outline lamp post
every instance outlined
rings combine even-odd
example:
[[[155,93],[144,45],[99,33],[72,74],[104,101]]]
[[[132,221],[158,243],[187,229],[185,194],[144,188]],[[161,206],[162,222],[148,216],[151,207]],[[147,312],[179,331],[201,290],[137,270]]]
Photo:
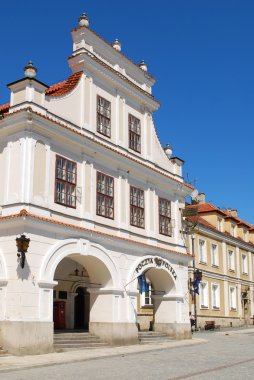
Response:
[[[29,237],[28,239],[23,233],[20,237],[16,238],[16,243],[18,251],[17,255],[20,260],[20,264],[22,269],[24,268],[25,262],[25,255],[28,249],[30,241]]]
[[[195,280],[195,274],[196,270],[195,261],[195,247],[194,245],[195,237],[192,233],[191,237],[192,245],[193,267],[193,283]],[[196,297],[196,293],[194,290],[193,294],[194,308],[195,328],[195,331],[197,331],[197,310]]]

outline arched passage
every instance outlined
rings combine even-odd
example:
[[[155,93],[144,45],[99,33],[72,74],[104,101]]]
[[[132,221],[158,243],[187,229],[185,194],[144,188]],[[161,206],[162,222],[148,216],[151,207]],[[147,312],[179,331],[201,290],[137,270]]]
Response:
[[[87,329],[89,321],[90,329],[96,323],[109,322],[113,322],[114,299],[113,294],[119,291],[119,273],[115,264],[102,246],[95,244],[83,239],[68,239],[52,247],[45,257],[41,268],[39,284],[41,288],[40,306],[41,314],[41,319],[51,321],[53,316],[52,309],[54,303],[54,309],[55,319],[58,312],[64,315],[64,322],[60,319],[59,328],[66,328],[71,329],[76,327]],[[84,313],[84,315],[77,315],[77,313]],[[82,296],[84,304],[81,304]]]
[[[152,329],[156,331],[162,331],[167,333],[168,335],[175,336],[175,324],[181,321],[181,304],[183,301],[184,297],[181,284],[175,266],[166,259],[158,256],[146,256],[136,261],[129,275],[129,292],[139,291],[138,277],[145,274],[145,276],[151,290],[151,294],[148,292],[139,294],[137,298],[137,319],[141,329]]]

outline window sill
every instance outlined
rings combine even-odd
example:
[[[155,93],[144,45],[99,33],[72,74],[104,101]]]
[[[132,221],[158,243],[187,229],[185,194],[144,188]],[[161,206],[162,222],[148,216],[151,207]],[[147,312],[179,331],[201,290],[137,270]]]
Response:
[[[234,308],[230,308],[230,311],[236,311],[238,309]]]
[[[206,265],[207,265],[207,262],[203,261],[199,261],[199,264]]]
[[[215,268],[219,269],[219,265],[215,264],[211,264],[212,267]]]
[[[242,272],[242,274],[248,276],[248,273],[246,272]]]
[[[235,272],[235,269],[229,269],[229,272]]]
[[[213,310],[218,311],[220,311],[220,307],[213,306]]]
[[[200,305],[202,306],[199,308],[204,309],[209,309],[209,307],[204,305]]]

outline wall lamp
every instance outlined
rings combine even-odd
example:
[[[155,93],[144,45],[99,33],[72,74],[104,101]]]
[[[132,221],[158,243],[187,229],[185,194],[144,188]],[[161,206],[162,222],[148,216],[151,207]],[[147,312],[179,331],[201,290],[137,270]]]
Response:
[[[31,240],[24,235],[23,233],[21,236],[16,238],[16,243],[18,251],[17,255],[20,260],[20,264],[22,268],[24,268],[25,262],[25,255],[27,252],[29,245],[30,241]]]

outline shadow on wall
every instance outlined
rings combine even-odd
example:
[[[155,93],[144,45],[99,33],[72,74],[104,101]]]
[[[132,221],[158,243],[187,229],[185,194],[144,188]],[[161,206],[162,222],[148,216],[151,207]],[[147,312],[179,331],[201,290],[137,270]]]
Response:
[[[17,273],[17,277],[23,281],[24,280],[28,280],[30,276],[31,272],[30,268],[26,260],[24,268],[21,267],[19,261],[18,257],[17,259],[18,265],[16,271]]]

